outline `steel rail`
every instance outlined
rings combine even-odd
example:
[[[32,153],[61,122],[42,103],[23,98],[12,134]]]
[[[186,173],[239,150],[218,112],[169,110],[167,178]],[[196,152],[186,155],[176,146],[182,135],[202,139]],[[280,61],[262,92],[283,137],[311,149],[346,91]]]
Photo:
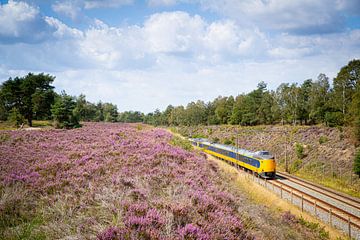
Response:
[[[278,176],[303,187],[319,193],[323,195],[336,200],[354,208],[358,210],[360,210],[360,206],[358,205],[352,204],[355,202],[356,204],[360,204],[360,201],[356,201],[356,200],[352,198],[328,189],[316,185],[295,177],[286,174],[286,175],[282,173],[281,174],[277,173],[277,177]],[[342,200],[345,199],[347,200]]]
[[[275,186],[282,189],[282,190],[294,195],[295,196],[302,199],[307,202],[313,204],[315,204],[317,208],[324,210],[325,212],[329,212],[330,208],[331,209],[335,210],[340,213],[332,212],[332,215],[346,222],[348,222],[349,219],[350,218],[355,219],[358,223],[352,222],[349,223],[354,226],[359,229],[360,229],[360,217],[359,217],[340,208],[323,200],[322,200],[296,188],[281,182],[268,180],[270,181],[266,181],[269,182]],[[321,203],[323,205],[327,206],[328,208],[324,207],[320,205],[316,205],[317,203]],[[349,218],[347,218],[339,214],[343,214],[349,217]],[[308,199],[304,198],[304,196],[308,197]],[[309,200],[311,199],[315,200],[313,201]],[[299,194],[295,193],[297,192],[301,194]],[[285,186],[286,188],[283,187]]]

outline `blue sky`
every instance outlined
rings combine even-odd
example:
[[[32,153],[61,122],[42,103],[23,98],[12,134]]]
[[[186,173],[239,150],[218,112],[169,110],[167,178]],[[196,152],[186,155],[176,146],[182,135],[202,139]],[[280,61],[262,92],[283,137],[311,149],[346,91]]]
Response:
[[[42,0],[6,1],[0,0],[0,83],[11,77],[24,75],[29,72],[44,72],[57,76],[54,84],[58,92],[64,89],[71,95],[85,94],[88,100],[95,102],[100,100],[115,103],[120,111],[128,110],[153,111],[157,108],[163,109],[169,104],[178,105],[199,99],[208,101],[218,96],[236,95],[253,90],[260,81],[265,81],[270,89],[275,89],[282,82],[299,82],[311,78],[315,80],[319,73],[324,73],[332,79],[349,60],[360,57],[360,1],[356,0],[197,0],[149,0],[145,1],[125,0],[100,0],[46,1]]]

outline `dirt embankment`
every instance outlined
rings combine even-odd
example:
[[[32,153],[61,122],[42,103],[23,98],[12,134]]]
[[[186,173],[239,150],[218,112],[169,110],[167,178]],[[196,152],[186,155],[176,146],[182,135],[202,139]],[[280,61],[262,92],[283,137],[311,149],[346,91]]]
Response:
[[[279,169],[285,170],[286,160],[288,163],[288,168],[291,173],[297,174],[322,184],[342,190],[346,192],[356,194],[360,189],[360,182],[357,176],[353,174],[353,162],[356,149],[352,141],[351,134],[351,129],[341,128],[334,128],[315,126],[262,126],[250,127],[228,126],[200,126],[196,127],[178,127],[174,130],[185,136],[202,137],[223,143],[254,151],[263,150],[271,151],[277,160]]]

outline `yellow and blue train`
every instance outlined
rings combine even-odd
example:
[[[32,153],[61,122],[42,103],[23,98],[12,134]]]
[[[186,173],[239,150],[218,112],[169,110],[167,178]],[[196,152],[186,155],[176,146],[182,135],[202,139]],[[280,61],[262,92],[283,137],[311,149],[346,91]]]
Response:
[[[271,179],[275,177],[276,173],[276,163],[274,157],[267,151],[263,151],[253,152],[243,149],[227,145],[220,144],[211,142],[206,139],[192,138],[188,140],[190,140],[193,145],[200,148],[205,152],[212,155],[225,160],[229,161],[237,165],[253,172],[264,178],[268,178]]]

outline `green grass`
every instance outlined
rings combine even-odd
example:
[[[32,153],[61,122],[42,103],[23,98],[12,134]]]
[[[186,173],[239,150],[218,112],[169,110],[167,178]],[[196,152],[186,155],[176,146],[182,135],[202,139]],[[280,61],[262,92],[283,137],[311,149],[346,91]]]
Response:
[[[16,130],[17,128],[10,123],[8,122],[0,122],[0,130]]]
[[[31,127],[40,128],[47,128],[52,127],[52,122],[49,120],[34,120],[33,122],[33,126]],[[15,126],[11,123],[6,121],[0,121],[0,130],[15,130],[19,129],[19,128]],[[24,126],[25,127],[29,127],[26,123]]]
[[[190,141],[189,141],[185,139],[183,139],[177,136],[173,136],[170,142],[170,144],[183,148],[184,150],[188,150],[188,151],[193,149],[192,145],[191,145]]]
[[[321,227],[319,223],[316,223],[308,221],[301,217],[299,220],[299,223],[303,226],[307,228],[311,231],[318,234],[319,239],[329,239],[329,232],[326,231],[324,227]]]
[[[352,184],[351,185],[349,177],[345,178],[341,178],[328,176],[327,175],[319,178],[319,175],[314,175],[301,170],[295,174],[297,175],[297,176],[324,186],[335,190],[341,192],[348,194],[354,197],[360,198],[360,180],[354,176]]]
[[[33,127],[47,127],[52,126],[52,122],[49,120],[34,120],[33,123]]]

